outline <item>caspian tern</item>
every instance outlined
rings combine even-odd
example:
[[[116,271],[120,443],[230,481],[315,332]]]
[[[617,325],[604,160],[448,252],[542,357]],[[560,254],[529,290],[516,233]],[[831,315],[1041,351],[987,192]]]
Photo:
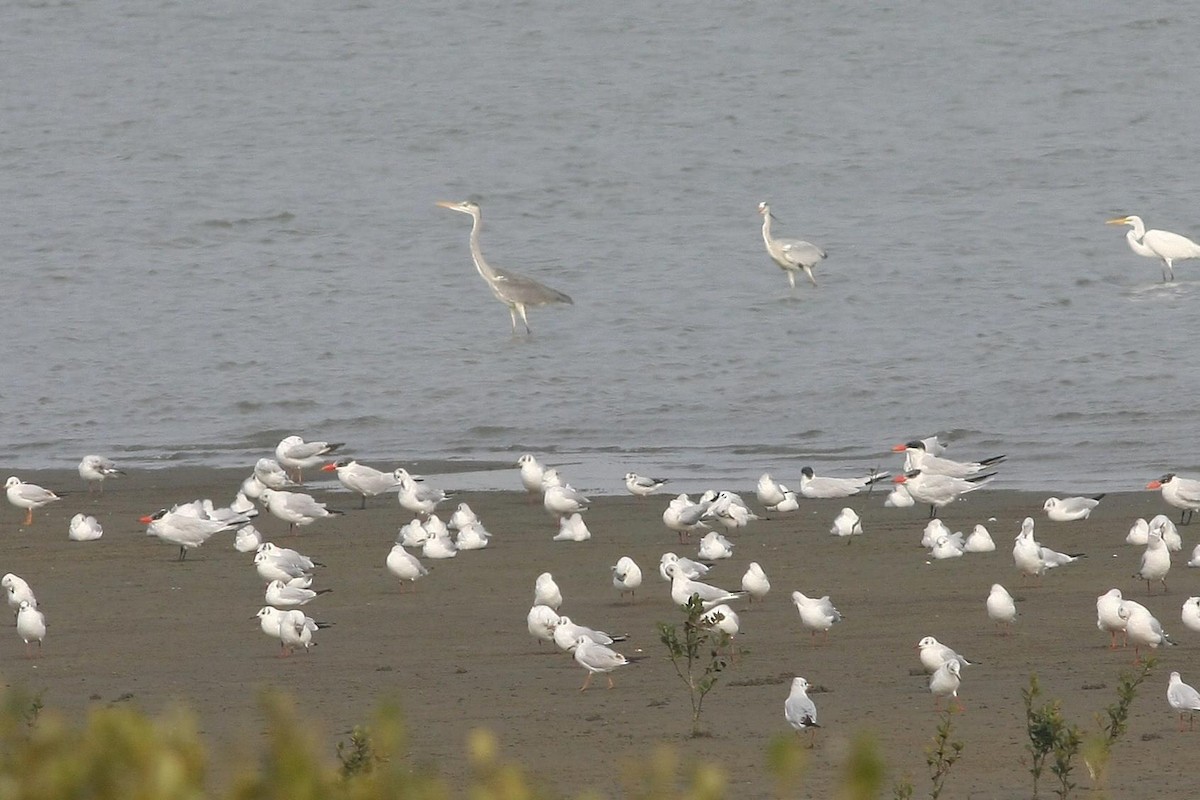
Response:
[[[338,480],[346,489],[361,496],[361,508],[366,509],[366,499],[399,487],[400,482],[395,472],[384,472],[351,459],[343,459],[323,465],[320,470],[335,472]]]
[[[873,472],[867,476],[852,478],[816,477],[812,468],[807,466],[802,469],[799,489],[799,493],[806,498],[820,499],[843,498],[858,494],[864,488],[874,483],[890,477],[890,473],[884,472]]]
[[[918,439],[902,444],[898,444],[893,447],[893,452],[905,452],[905,471],[919,470],[929,475],[945,475],[950,477],[965,478],[979,474],[985,470],[1006,460],[1006,455],[995,456],[975,462],[961,462],[933,455],[928,452],[926,443]]]
[[[1167,504],[1181,510],[1180,519],[1181,526],[1190,523],[1194,511],[1200,508],[1200,481],[1180,477],[1173,473],[1167,473],[1158,479],[1148,483],[1146,489],[1151,490],[1161,490],[1162,497]]]
[[[997,473],[985,473],[963,478],[937,474],[927,474],[920,470],[914,470],[895,477],[894,482],[904,485],[914,500],[920,503],[930,504],[930,518],[935,518],[938,509],[953,502],[963,495],[980,488],[988,482]]]

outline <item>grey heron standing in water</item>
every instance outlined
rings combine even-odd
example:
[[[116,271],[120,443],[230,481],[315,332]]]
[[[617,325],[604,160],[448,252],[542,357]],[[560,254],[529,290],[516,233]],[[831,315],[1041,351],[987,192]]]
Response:
[[[763,217],[762,234],[768,253],[775,262],[787,275],[791,289],[795,290],[796,273],[802,269],[812,284],[818,285],[811,269],[826,257],[826,253],[814,244],[803,240],[779,238],[773,238],[771,234],[771,225],[772,215],[768,204],[764,201],[758,205],[758,211]]]
[[[483,257],[479,242],[479,233],[481,226],[481,210],[477,203],[468,201],[437,201],[437,206],[468,214],[474,219],[470,235],[470,249],[474,263],[480,275],[488,284],[497,298],[509,308],[513,333],[517,334],[517,319],[519,315],[527,334],[531,333],[527,318],[526,306],[537,306],[558,303],[574,304],[572,299],[567,295],[520,274],[490,266]]]

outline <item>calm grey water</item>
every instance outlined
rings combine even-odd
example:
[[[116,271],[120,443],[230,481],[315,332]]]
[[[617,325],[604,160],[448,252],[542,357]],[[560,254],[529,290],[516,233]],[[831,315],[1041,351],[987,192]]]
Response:
[[[0,12],[0,182],[5,192],[0,439],[12,469],[73,466],[84,452],[103,452],[131,466],[250,464],[286,433],[344,441],[364,460],[514,459],[527,449],[568,468],[576,485],[615,489],[627,468],[693,481],[748,482],[765,469],[793,482],[806,462],[837,474],[896,463],[890,444],[941,431],[960,459],[1008,452],[1003,487],[1136,488],[1165,470],[1200,471],[1200,377],[1195,364],[1200,264],[1183,262],[1175,285],[1160,284],[1158,263],[1133,255],[1107,217],[1138,212],[1154,225],[1200,238],[1199,26],[1182,4],[993,3],[975,11],[945,0],[874,9],[851,3],[570,3],[369,2],[211,3],[97,0],[6,4]],[[432,204],[472,195],[484,206],[483,250],[493,263],[527,272],[575,297],[575,307],[531,312],[534,337],[510,337],[508,314],[474,272],[466,245],[470,220]],[[771,201],[778,235],[806,237],[829,250],[816,290],[804,284],[794,296],[762,247],[756,204]]]

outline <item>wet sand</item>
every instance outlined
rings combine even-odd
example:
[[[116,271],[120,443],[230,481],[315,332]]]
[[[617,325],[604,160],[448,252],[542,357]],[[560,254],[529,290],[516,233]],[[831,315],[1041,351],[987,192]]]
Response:
[[[1184,797],[1195,791],[1191,765],[1200,733],[1180,733],[1164,695],[1170,670],[1200,685],[1200,636],[1181,627],[1178,609],[1189,594],[1200,594],[1200,572],[1186,569],[1196,526],[1181,528],[1186,549],[1175,557],[1165,596],[1132,578],[1142,550],[1123,543],[1133,519],[1171,512],[1155,491],[1109,495],[1088,522],[1050,523],[1041,510],[1045,494],[982,490],[944,510],[942,517],[955,531],[986,523],[997,545],[996,552],[931,563],[919,544],[927,512],[882,507],[883,494],[846,501],[803,501],[798,513],[774,515],[732,535],[736,553],[710,573],[711,582],[736,589],[749,562],[761,562],[773,585],[765,602],[740,605],[744,655],[707,699],[703,723],[710,736],[689,739],[689,702],[658,641],[656,623],[682,619],[656,569],[663,551],[695,556],[697,543],[683,544],[660,521],[668,498],[599,497],[586,519],[594,538],[584,543],[552,542],[558,525],[522,493],[463,493],[454,500],[469,502],[494,536],[490,548],[428,563],[432,574],[404,593],[383,565],[399,526],[412,519],[391,496],[373,499],[364,510],[344,491],[313,492],[348,513],[289,534],[286,524],[264,513],[256,522],[265,537],[323,561],[314,588],[333,588],[304,609],[334,627],[319,632],[313,652],[284,659],[253,617],[264,600],[251,555],[235,552],[232,534],[221,534],[179,563],[176,547],[147,536],[137,517],[175,503],[208,496],[222,504],[232,499],[246,471],[174,469],[131,474],[89,497],[74,473],[19,473],[23,479],[72,493],[22,526],[23,512],[0,504],[1,571],[18,573],[32,584],[50,628],[39,657],[27,660],[14,629],[0,636],[0,661],[6,683],[44,692],[46,706],[75,713],[95,704],[129,702],[152,714],[180,702],[197,710],[219,787],[238,748],[258,745],[260,692],[270,686],[293,693],[334,759],[334,745],[390,697],[404,709],[413,764],[433,763],[455,784],[465,775],[464,742],[471,728],[486,727],[498,734],[505,756],[522,763],[550,789],[571,797],[587,789],[621,795],[621,764],[665,741],[687,757],[719,764],[728,772],[730,797],[768,797],[774,792],[764,761],[770,740],[788,732],[782,706],[794,674],[811,682],[822,726],[804,781],[805,796],[832,796],[852,738],[870,731],[888,765],[888,785],[909,775],[920,797],[928,792],[924,749],[939,721],[913,646],[932,634],[979,664],[965,669],[954,736],[967,746],[947,782],[946,796],[1000,799],[1031,796],[1021,691],[1037,671],[1046,698],[1061,697],[1066,716],[1091,732],[1095,714],[1114,701],[1119,672],[1131,666],[1133,651],[1112,651],[1095,625],[1095,597],[1113,587],[1148,606],[1181,645],[1158,652],[1159,666],[1134,704],[1129,729],[1113,755],[1109,788],[1113,797]],[[646,658],[615,673],[616,688],[578,692],[585,674],[570,656],[534,642],[524,623],[537,574],[552,571],[566,598],[561,611],[577,622],[630,635],[620,649]],[[1024,516],[1034,516],[1041,543],[1088,557],[1047,575],[1040,586],[1022,581],[1011,560],[1011,542]],[[846,618],[822,644],[802,629],[790,592],[830,596]],[[1014,635],[1002,637],[986,616],[983,602],[993,582],[1005,584],[1019,602]],[[608,569],[621,555],[633,556],[646,574],[635,601],[617,599]],[[859,510],[867,533],[849,542],[827,535],[832,519],[844,504]],[[67,522],[78,510],[97,516],[106,532],[96,543],[68,542]],[[453,475],[436,475],[431,482],[453,491]],[[1075,779],[1082,788],[1092,785],[1080,760]]]

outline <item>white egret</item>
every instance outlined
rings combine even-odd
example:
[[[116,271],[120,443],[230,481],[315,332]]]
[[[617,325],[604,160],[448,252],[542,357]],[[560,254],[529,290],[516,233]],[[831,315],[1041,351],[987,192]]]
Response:
[[[1131,226],[1131,230],[1127,232],[1126,237],[1129,246],[1136,254],[1151,258],[1158,258],[1162,263],[1164,282],[1174,280],[1173,269],[1173,261],[1195,258],[1200,258],[1200,244],[1176,233],[1155,229],[1147,230],[1140,216],[1130,215],[1107,220],[1106,224]]]

